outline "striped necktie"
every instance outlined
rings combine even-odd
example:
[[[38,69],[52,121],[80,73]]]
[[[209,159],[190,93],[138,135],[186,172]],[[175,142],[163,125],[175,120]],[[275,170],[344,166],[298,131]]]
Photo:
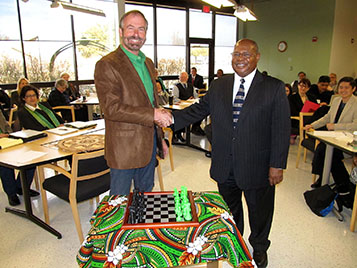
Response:
[[[238,121],[239,115],[243,105],[244,101],[244,94],[245,96],[244,89],[244,85],[243,85],[245,81],[243,78],[240,81],[241,83],[239,87],[239,89],[235,97],[233,104],[233,124],[236,125]]]

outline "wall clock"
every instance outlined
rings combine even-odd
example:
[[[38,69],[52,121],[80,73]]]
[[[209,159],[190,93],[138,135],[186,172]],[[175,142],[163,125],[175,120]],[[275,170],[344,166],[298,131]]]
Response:
[[[287,43],[284,41],[280,41],[278,44],[278,51],[282,52],[286,51],[287,47]]]

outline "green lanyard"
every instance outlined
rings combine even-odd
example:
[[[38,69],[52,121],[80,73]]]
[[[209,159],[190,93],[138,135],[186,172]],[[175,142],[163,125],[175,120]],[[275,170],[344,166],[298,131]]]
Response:
[[[44,127],[51,129],[59,126],[60,124],[60,123],[52,111],[43,105],[39,103],[39,107],[48,115],[52,122],[50,122],[40,113],[36,111],[34,111],[30,109],[26,106],[25,107],[28,112]]]

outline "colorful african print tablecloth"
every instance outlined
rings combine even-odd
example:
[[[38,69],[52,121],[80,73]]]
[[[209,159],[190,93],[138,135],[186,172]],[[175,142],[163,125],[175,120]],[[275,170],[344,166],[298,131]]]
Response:
[[[85,239],[77,255],[77,261],[80,267],[121,267],[134,268],[148,267],[152,268],[180,266],[203,263],[225,259],[235,267],[254,267],[251,261],[251,257],[246,245],[237,228],[225,202],[218,192],[197,192],[193,194],[200,227],[146,229],[126,230],[121,229],[123,222],[127,200],[126,196],[108,196],[104,197],[95,212],[91,220],[92,227]]]

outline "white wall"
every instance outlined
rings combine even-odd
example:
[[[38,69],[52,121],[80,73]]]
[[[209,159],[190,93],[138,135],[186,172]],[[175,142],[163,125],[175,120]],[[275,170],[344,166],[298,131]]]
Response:
[[[357,17],[356,13],[357,7],[357,0],[336,0],[335,16],[331,50],[329,71],[337,74],[338,80],[344,76],[348,76],[357,77]],[[354,39],[354,43],[350,43],[352,38]]]

